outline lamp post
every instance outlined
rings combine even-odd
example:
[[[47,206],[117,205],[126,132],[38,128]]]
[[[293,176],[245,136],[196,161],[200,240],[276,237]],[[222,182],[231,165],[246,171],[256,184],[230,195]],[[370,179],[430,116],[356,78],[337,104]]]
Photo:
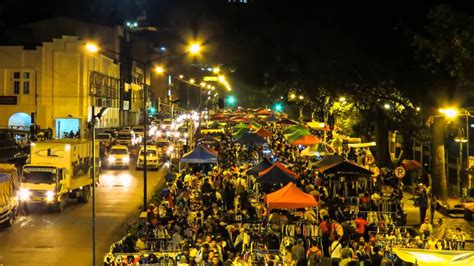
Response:
[[[463,143],[468,143],[468,140],[464,138],[464,131],[461,127],[458,131],[458,136],[455,138],[455,142],[459,143],[459,161],[457,165],[457,188],[460,194],[460,196],[462,196],[461,179],[462,170],[463,166]]]

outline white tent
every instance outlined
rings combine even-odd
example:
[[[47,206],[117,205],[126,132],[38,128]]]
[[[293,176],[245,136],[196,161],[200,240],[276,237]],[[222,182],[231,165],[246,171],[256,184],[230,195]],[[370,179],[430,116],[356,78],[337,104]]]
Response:
[[[308,147],[301,152],[301,156],[313,157],[320,156],[331,155],[335,153],[335,150],[329,144],[325,143],[319,143]]]

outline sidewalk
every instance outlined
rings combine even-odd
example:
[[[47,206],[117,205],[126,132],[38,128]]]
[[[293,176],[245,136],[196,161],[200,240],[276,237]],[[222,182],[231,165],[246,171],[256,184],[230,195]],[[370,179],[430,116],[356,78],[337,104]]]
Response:
[[[452,218],[448,217],[437,211],[435,213],[433,228],[436,231],[438,227],[437,224],[437,218],[443,218],[443,221],[448,227],[453,229],[457,227],[461,228],[462,231],[466,233],[467,237],[467,242],[471,243],[466,245],[466,249],[474,249],[474,222],[469,222],[462,218]],[[407,214],[407,226],[414,226],[414,228],[418,230],[420,225],[419,216],[419,208],[414,206],[413,197],[411,193],[404,192],[402,202],[404,205],[404,209]],[[429,210],[427,212],[427,218],[430,215]]]

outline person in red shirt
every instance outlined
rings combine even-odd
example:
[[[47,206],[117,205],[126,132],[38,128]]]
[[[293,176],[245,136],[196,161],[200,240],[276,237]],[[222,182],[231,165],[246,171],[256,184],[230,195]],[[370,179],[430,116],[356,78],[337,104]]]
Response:
[[[355,230],[357,234],[357,238],[364,237],[364,239],[366,239],[365,234],[365,229],[368,224],[367,220],[364,219],[362,214],[360,213],[359,212],[358,218],[355,219],[356,230]]]

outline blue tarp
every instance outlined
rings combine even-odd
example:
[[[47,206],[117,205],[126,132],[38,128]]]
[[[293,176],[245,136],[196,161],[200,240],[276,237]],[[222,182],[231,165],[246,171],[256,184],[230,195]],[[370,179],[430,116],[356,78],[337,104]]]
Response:
[[[203,163],[217,163],[217,154],[213,153],[203,146],[199,144],[194,150],[190,152],[185,154],[180,160],[181,163],[192,163],[196,164]]]
[[[241,144],[265,144],[266,142],[264,138],[255,133],[247,132],[237,139],[235,142]]]
[[[274,166],[271,170],[270,168],[269,171],[260,176],[256,178],[257,183],[277,184],[279,183],[286,184],[290,182],[297,182],[297,181],[291,174],[287,173],[279,168]]]
[[[264,159],[252,168],[247,171],[247,174],[252,175],[258,175],[258,173],[263,171],[269,168],[273,165],[267,158],[264,158]]]

